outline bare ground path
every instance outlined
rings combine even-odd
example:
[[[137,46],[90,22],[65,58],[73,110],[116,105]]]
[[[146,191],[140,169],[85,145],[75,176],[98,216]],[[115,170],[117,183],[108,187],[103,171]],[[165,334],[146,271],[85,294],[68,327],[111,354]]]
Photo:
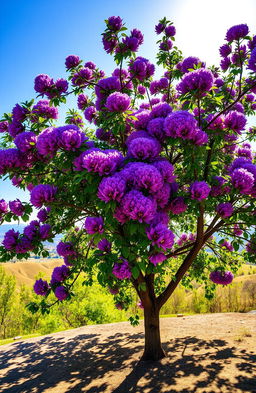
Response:
[[[113,324],[88,326],[10,344],[0,347],[0,393],[50,393],[79,392],[96,393],[100,392],[113,393],[159,393],[163,392],[196,393],[219,393],[256,392],[256,315],[250,314],[229,313],[188,316],[181,318],[167,318],[161,320],[162,341],[169,357],[157,363],[138,363],[143,349],[143,325],[133,328],[126,322]]]

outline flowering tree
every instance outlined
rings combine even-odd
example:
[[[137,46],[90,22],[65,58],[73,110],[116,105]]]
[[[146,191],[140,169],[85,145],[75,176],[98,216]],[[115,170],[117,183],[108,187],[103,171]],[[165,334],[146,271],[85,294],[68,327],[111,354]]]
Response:
[[[159,311],[180,282],[190,288],[195,280],[205,285],[206,296],[211,297],[216,284],[230,284],[238,267],[241,250],[246,261],[252,261],[256,251],[255,226],[256,167],[250,142],[256,137],[255,128],[247,127],[247,119],[256,109],[256,36],[250,38],[248,26],[243,24],[231,27],[226,34],[226,43],[220,47],[221,67],[209,67],[196,57],[183,58],[181,51],[174,45],[175,27],[164,17],[154,29],[160,36],[157,64],[165,69],[163,77],[153,81],[155,66],[148,60],[135,54],[143,41],[143,34],[137,28],[128,33],[121,17],[108,17],[102,39],[105,51],[114,56],[117,67],[108,77],[91,62],[84,63],[78,56],[70,55],[66,59],[68,78],[55,80],[44,74],[35,77],[35,87],[39,100],[15,105],[11,114],[5,114],[0,124],[2,135],[2,149],[0,153],[0,174],[10,178],[14,186],[30,190],[30,203],[0,201],[0,215],[2,222],[20,218],[28,222],[33,206],[38,210],[37,219],[30,222],[21,234],[13,229],[6,233],[0,251],[2,261],[28,257],[31,252],[45,257],[44,240],[51,241],[56,234],[64,233],[64,239],[57,245],[57,252],[64,260],[64,265],[54,269],[50,283],[41,279],[35,282],[34,291],[43,298],[40,304],[30,304],[31,311],[48,312],[51,305],[46,302],[49,293],[54,292],[57,303],[73,296],[72,285],[82,272],[85,276],[84,285],[91,285],[95,278],[114,295],[117,308],[126,309],[131,302],[130,287],[134,288],[144,309],[145,347],[143,359],[157,360],[165,356],[160,340]],[[58,106],[65,103],[70,94],[77,95],[78,110],[69,110],[63,127],[54,123],[58,116]],[[138,322],[138,316],[129,318],[134,325]],[[92,124],[91,128],[85,125],[85,120]]]

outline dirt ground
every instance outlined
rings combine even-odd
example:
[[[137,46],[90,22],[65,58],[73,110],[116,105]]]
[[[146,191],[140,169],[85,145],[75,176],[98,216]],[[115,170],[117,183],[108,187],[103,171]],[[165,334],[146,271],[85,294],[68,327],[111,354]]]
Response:
[[[194,393],[256,392],[256,314],[228,313],[226,314],[211,314],[161,319],[162,343],[169,357],[155,363],[139,362],[143,347],[143,325],[133,328],[127,322],[113,324],[88,326],[5,345],[0,347],[0,391],[4,393],[30,393],[39,392],[52,393],[79,392],[96,393],[100,392],[113,393],[150,393],[171,392]]]

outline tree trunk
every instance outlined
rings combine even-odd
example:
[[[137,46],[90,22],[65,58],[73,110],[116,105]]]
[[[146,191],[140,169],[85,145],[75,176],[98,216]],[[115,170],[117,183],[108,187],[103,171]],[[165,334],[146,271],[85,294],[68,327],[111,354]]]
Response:
[[[145,337],[145,341],[144,352],[141,360],[146,361],[156,361],[161,359],[165,357],[166,355],[162,347],[161,342],[160,336],[159,313],[159,309],[153,306],[149,307],[144,307],[144,319]]]

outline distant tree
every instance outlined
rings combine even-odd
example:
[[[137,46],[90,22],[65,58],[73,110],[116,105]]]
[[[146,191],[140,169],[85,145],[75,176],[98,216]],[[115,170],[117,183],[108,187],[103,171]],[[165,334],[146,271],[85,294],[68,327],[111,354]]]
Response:
[[[0,335],[2,338],[6,338],[6,331],[8,322],[8,318],[12,309],[13,304],[15,300],[15,295],[14,297],[15,292],[16,282],[14,276],[5,274],[4,267],[0,266]]]

